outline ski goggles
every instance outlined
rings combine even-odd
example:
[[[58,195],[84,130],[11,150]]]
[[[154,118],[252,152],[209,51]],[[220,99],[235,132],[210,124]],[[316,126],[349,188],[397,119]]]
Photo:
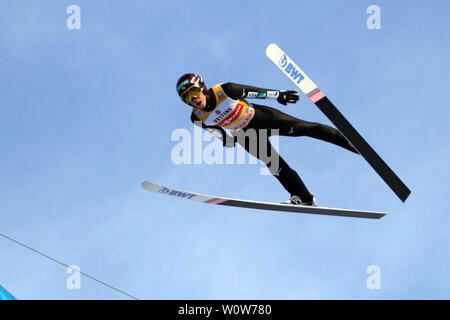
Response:
[[[199,97],[202,91],[202,88],[198,87],[192,87],[185,93],[182,96],[183,99],[186,103],[191,104],[193,99]]]

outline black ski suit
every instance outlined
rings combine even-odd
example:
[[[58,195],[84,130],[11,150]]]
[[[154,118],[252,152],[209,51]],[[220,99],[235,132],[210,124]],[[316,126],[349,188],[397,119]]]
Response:
[[[270,171],[290,194],[292,196],[297,194],[303,202],[311,202],[313,197],[295,170],[293,170],[275,150],[268,139],[271,133],[270,129],[277,129],[280,136],[306,136],[332,143],[355,153],[359,153],[356,150],[338,130],[329,126],[318,123],[305,121],[286,114],[274,108],[251,103],[256,113],[247,125],[241,129],[244,133],[250,129],[254,129],[257,135],[257,148],[251,148],[249,139],[243,141],[237,140],[248,152],[266,164]],[[241,85],[233,83],[226,83],[221,85],[223,90],[229,98],[236,100],[249,97],[256,98],[259,92],[259,97],[265,98],[269,96],[269,92],[277,92],[277,90],[263,89],[245,85]],[[231,140],[236,139],[229,136],[223,128],[219,126],[206,125],[202,123],[202,127],[222,139],[224,146]],[[259,149],[259,145],[266,145],[267,149],[265,154],[273,158],[275,154],[278,158],[278,170],[274,171],[268,162],[266,157],[261,157],[261,153]],[[214,110],[217,105],[215,95],[209,88],[207,98],[207,105],[203,110],[207,111]],[[199,120],[193,112],[190,119],[194,123]],[[268,134],[261,137],[259,129],[266,129]],[[266,143],[260,144],[258,139],[266,139]]]

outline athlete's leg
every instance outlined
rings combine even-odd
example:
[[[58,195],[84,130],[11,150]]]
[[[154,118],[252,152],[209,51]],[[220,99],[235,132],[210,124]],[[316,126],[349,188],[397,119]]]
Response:
[[[278,180],[289,193],[291,196],[296,195],[300,197],[303,202],[312,202],[313,197],[296,171],[291,168],[272,146],[268,138],[268,134],[260,134],[259,129],[253,129],[256,135],[256,140],[244,138],[242,139],[238,138],[237,141],[248,152],[261,161],[266,164],[269,170]],[[277,159],[274,163],[273,159]],[[257,145],[250,145],[253,143]]]
[[[270,129],[278,129],[281,136],[306,136],[332,143],[353,152],[358,153],[356,149],[352,146],[339,130],[329,126],[318,123],[305,121],[291,116],[271,107],[263,106],[258,105],[255,117],[257,117],[258,126]]]

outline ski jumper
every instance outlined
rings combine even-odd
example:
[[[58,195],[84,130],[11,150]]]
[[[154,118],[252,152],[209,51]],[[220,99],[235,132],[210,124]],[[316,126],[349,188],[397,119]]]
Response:
[[[250,147],[250,140],[238,141],[246,151],[265,163],[271,172],[291,195],[296,195],[306,202],[312,201],[313,197],[296,171],[292,169],[276,151],[270,143],[269,138],[271,133],[270,129],[278,129],[279,136],[290,136],[294,137],[307,136],[329,142],[358,154],[358,152],[337,129],[319,123],[309,122],[291,116],[271,107],[250,103],[246,99],[252,98],[257,99],[277,99],[281,91],[260,88],[232,83],[219,84],[207,91],[207,105],[204,109],[193,108],[191,115],[191,121],[197,125],[200,121],[203,128],[223,141],[225,147],[227,139],[232,140],[223,128],[233,131],[254,129],[257,137],[256,149]],[[279,160],[278,170],[274,172],[264,158],[260,156],[259,145],[267,145],[266,155],[277,156]],[[267,133],[262,138],[258,129],[267,129]],[[260,139],[266,139],[265,144],[260,144]]]

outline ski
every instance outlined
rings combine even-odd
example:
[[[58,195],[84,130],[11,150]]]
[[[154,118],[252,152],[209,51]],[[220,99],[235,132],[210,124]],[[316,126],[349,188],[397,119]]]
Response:
[[[298,66],[294,61],[290,58],[275,44],[269,44],[266,49],[266,55],[292,82],[317,106],[358,151],[377,173],[404,203],[411,192],[409,189],[395,173],[364,139],[327,97],[303,71]]]
[[[163,194],[177,198],[186,199],[209,204],[230,206],[235,207],[256,209],[265,210],[311,214],[326,215],[332,216],[377,219],[383,218],[382,217],[387,214],[383,212],[377,212],[324,207],[303,206],[299,205],[284,204],[273,202],[267,202],[247,200],[226,198],[202,194],[194,192],[171,188],[147,181],[142,183],[142,187],[147,190],[157,193]]]

